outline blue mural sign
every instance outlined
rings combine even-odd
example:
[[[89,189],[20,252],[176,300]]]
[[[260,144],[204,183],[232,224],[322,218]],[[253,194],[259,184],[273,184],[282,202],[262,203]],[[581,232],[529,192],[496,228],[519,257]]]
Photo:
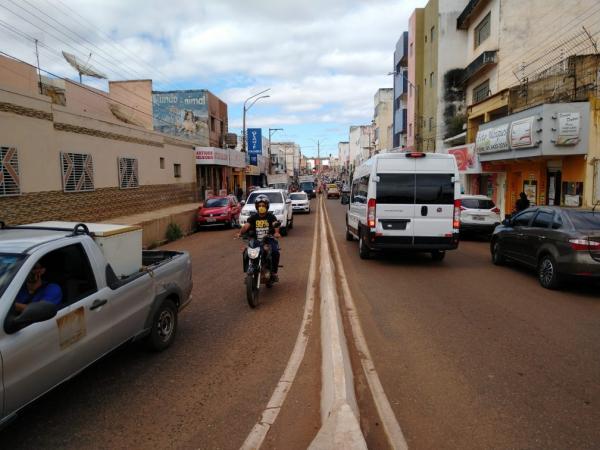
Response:
[[[250,155],[252,161],[252,155],[254,155],[254,161],[256,161],[256,155],[262,154],[262,128],[248,128],[247,131],[247,142],[248,154]],[[251,162],[252,165],[256,165],[256,162],[253,163]]]
[[[154,130],[175,136],[190,139],[204,141],[202,145],[208,145],[209,132],[208,119],[208,102],[206,90],[183,90],[181,91],[168,91],[164,92],[156,91],[152,93],[153,111],[153,124]]]

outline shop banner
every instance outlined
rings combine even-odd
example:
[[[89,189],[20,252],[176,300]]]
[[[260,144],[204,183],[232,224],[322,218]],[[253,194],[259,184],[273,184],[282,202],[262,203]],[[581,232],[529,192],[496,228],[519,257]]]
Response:
[[[579,142],[579,134],[581,119],[580,113],[566,112],[568,113],[558,113],[558,135],[556,141],[556,146],[566,146],[577,145]]]
[[[509,151],[509,142],[508,138],[509,130],[509,123],[481,130],[478,131],[476,139],[476,147],[477,153],[482,154],[505,151]]]
[[[536,116],[529,117],[512,122],[510,128],[510,147],[514,149],[526,148],[530,148],[536,145],[533,138],[533,124]]]
[[[447,153],[455,156],[457,163],[458,168],[460,172],[467,173],[480,173],[481,169],[478,161],[478,157],[475,153],[475,144],[467,144],[464,145],[453,147],[447,150]]]
[[[262,128],[249,128],[247,131],[247,145],[249,154],[262,154]]]
[[[229,166],[229,150],[212,147],[195,147],[196,163],[198,165],[220,165]]]

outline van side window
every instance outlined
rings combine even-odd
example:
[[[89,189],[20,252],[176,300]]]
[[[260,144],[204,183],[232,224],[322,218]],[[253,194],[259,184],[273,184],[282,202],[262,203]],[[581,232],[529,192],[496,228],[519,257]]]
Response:
[[[420,174],[416,174],[416,198],[415,203],[427,205],[432,204],[436,205],[441,204],[454,204],[454,183],[452,182],[453,174]]]
[[[415,174],[378,174],[379,180],[377,183],[376,192],[377,202],[383,204],[414,204],[415,194]]]

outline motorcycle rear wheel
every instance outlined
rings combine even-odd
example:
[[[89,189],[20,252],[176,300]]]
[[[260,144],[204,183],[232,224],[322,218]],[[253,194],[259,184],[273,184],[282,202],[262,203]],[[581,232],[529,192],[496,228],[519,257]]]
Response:
[[[248,274],[245,279],[246,289],[246,294],[248,303],[251,308],[257,308],[259,301],[259,288],[257,284],[258,278],[257,274]]]

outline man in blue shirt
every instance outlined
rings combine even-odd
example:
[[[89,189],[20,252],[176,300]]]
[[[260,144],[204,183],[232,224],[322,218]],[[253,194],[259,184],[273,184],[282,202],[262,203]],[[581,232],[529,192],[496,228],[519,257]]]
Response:
[[[23,311],[28,304],[42,301],[46,301],[54,304],[58,306],[62,300],[62,291],[59,285],[55,283],[47,283],[41,279],[46,270],[40,262],[37,262],[27,277],[26,281],[17,295],[15,305],[15,310],[19,313]]]

